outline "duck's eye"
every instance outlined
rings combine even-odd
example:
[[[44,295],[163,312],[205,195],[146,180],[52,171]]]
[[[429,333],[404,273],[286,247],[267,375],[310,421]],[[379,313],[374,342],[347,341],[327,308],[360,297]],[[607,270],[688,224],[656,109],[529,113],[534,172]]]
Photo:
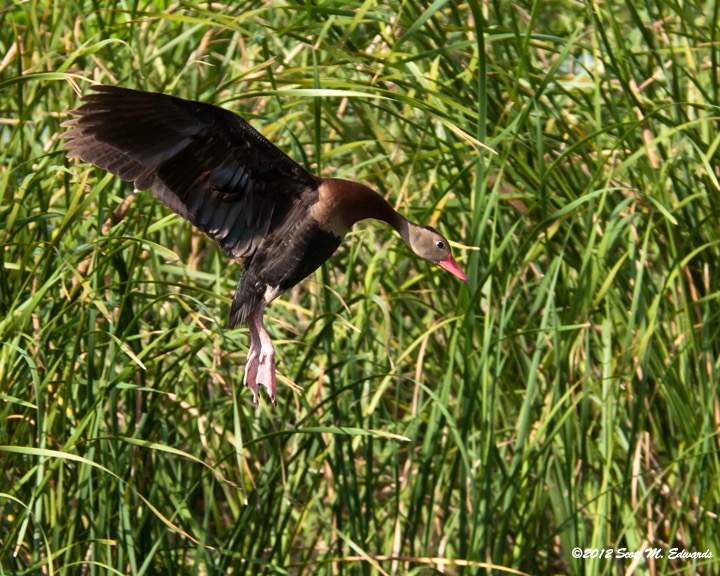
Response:
[[[441,240],[438,240],[436,243],[436,248],[443,250],[446,246],[445,242]]]

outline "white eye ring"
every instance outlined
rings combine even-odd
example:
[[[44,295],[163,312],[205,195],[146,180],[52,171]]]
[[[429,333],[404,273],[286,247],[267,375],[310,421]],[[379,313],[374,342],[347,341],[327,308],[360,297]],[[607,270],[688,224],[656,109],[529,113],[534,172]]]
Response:
[[[445,249],[446,246],[444,241],[440,240],[439,239],[436,243],[436,248],[441,249]]]

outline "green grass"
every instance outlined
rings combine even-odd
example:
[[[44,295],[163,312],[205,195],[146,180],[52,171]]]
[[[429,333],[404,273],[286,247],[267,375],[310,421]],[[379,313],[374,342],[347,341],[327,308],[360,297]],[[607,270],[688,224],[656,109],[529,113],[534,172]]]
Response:
[[[720,558],[720,397],[720,285],[718,16],[718,2],[426,2],[242,2],[236,7],[190,2],[64,2],[11,2],[0,15],[0,574],[713,574]],[[365,180],[414,221],[434,223],[454,241],[457,260],[470,274],[472,289],[412,255],[388,228],[359,224],[324,269],[273,304],[265,316],[278,350],[278,405],[254,408],[241,380],[249,340],[247,329],[227,330],[226,319],[239,268],[145,192],[118,211],[131,186],[85,164],[68,162],[59,150],[59,125],[93,81],[166,92],[220,104],[242,114],[316,174]],[[572,549],[658,549],[662,558],[574,559]],[[713,553],[712,559],[669,559],[670,548]]]

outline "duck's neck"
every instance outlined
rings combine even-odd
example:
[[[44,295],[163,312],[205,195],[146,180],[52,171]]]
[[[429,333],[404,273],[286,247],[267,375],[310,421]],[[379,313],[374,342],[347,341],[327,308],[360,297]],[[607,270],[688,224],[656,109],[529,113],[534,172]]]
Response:
[[[319,186],[319,199],[314,217],[326,231],[330,231],[339,236],[344,235],[355,223],[368,218],[384,221],[395,229],[406,243],[409,244],[409,234],[411,223],[401,215],[379,194],[367,186],[356,182],[338,179],[324,179]]]

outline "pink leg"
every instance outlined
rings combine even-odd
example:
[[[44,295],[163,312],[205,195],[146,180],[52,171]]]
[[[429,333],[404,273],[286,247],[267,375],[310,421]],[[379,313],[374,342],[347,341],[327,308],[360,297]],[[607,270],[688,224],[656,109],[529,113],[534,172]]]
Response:
[[[259,385],[263,385],[267,390],[273,404],[276,400],[275,392],[276,384],[274,357],[274,349],[271,339],[264,326],[262,314],[266,305],[264,301],[253,310],[248,319],[251,341],[244,378],[244,383],[253,393],[253,403],[257,406]]]

